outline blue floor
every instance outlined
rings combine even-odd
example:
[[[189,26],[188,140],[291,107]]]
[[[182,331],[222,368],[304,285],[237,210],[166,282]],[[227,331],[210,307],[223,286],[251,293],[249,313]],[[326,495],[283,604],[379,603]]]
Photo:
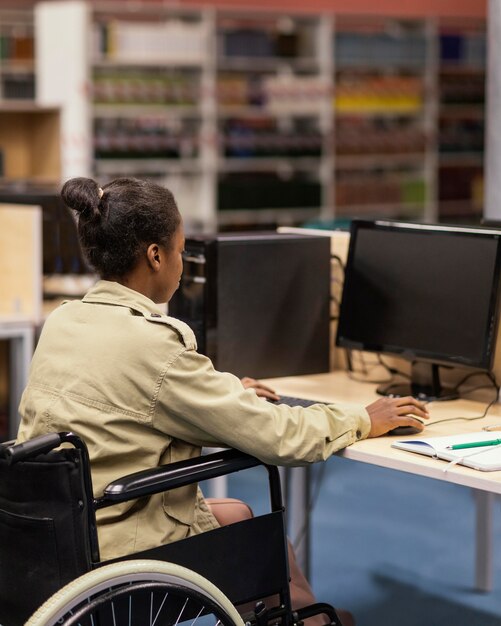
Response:
[[[351,610],[360,626],[501,626],[501,514],[499,501],[495,505],[494,515],[495,555],[494,590],[488,594],[474,591],[474,574],[475,508],[470,489],[333,457],[327,462],[311,519],[312,586],[319,599]],[[252,470],[232,476],[229,482],[229,495],[246,500],[259,512],[267,507],[261,470]],[[314,469],[312,479],[313,485],[322,474],[318,464]]]

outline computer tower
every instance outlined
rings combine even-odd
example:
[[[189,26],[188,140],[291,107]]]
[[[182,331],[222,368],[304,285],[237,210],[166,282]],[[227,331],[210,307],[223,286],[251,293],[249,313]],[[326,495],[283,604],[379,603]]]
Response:
[[[330,313],[330,241],[328,237],[273,233],[226,233],[209,236],[186,237],[184,271],[180,286],[169,304],[169,314],[188,323],[194,331],[200,352],[209,356],[218,370],[231,372],[238,376],[270,377],[318,373],[329,371]]]

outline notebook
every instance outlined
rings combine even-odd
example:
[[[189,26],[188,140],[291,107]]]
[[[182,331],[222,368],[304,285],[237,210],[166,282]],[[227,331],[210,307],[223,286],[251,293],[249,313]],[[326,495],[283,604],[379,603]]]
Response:
[[[492,471],[501,470],[501,444],[497,444],[483,447],[475,447],[456,450],[448,449],[448,446],[469,443],[495,440],[500,438],[501,433],[481,431],[471,433],[441,437],[432,437],[392,442],[392,447],[448,461],[454,461],[459,464],[482,471]]]

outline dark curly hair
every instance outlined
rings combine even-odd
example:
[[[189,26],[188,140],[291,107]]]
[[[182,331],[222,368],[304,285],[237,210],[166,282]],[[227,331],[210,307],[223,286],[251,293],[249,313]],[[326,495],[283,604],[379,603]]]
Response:
[[[89,178],[72,178],[65,183],[61,192],[62,199],[68,207],[78,213],[78,233],[83,252],[93,267],[102,278],[120,278],[130,272],[135,266],[140,256],[151,243],[159,243],[167,248],[171,247],[172,239],[181,221],[181,217],[172,193],[165,188],[153,182],[130,178],[118,178],[100,188],[94,180]]]

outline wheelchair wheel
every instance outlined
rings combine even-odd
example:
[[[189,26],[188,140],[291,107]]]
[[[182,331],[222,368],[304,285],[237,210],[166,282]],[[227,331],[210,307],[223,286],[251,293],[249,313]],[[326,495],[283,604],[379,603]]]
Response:
[[[152,560],[129,560],[103,566],[88,573],[71,582],[44,603],[24,626],[54,626],[61,624],[68,626],[180,626],[186,624],[190,626],[243,626],[243,620],[226,596],[212,583],[198,574],[186,568],[170,563]]]

